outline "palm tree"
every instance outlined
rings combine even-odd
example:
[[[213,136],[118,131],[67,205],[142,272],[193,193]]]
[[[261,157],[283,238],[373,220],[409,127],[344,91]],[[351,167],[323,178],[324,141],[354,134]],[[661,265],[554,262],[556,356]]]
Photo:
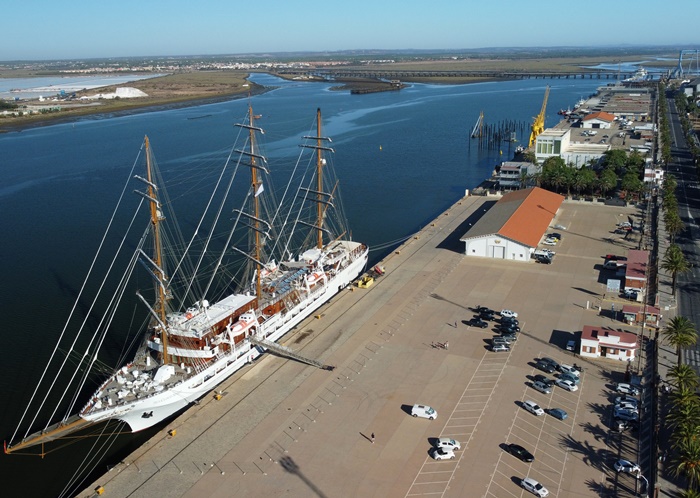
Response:
[[[684,387],[680,387],[673,391],[671,396],[672,410],[670,410],[666,418],[666,422],[668,426],[674,429],[673,436],[675,447],[686,438],[693,438],[697,436],[700,422],[700,404],[694,390]]]
[[[688,490],[695,489],[700,481],[700,440],[694,438],[684,440],[678,449],[679,451],[677,457],[672,460],[672,473],[677,476],[684,475],[688,480]]]
[[[672,294],[675,295],[678,274],[679,275],[690,271],[690,266],[679,246],[675,244],[671,244],[667,250],[662,261],[661,268],[671,274],[672,278]]]
[[[613,169],[605,168],[601,174],[598,180],[598,185],[600,189],[602,197],[605,197],[606,192],[612,190],[617,184],[617,176]]]
[[[681,219],[676,208],[676,209],[672,211],[668,210],[664,218],[666,229],[669,234],[670,242],[674,242],[676,237],[679,233],[685,229],[685,225]]]
[[[531,163],[535,165],[538,163],[536,155],[533,151],[529,150],[528,150],[524,152],[522,157],[523,161]]]
[[[692,489],[688,489],[686,490],[681,492],[679,496],[679,498],[700,498],[700,491],[699,491]]]
[[[691,346],[697,344],[697,332],[693,323],[687,318],[682,316],[678,316],[671,319],[670,323],[663,329],[662,334],[668,339],[669,343],[677,348],[678,365],[681,365],[681,348]]]
[[[679,448],[682,446],[683,442],[689,439],[698,439],[700,436],[700,425],[697,419],[690,418],[687,420],[679,420],[674,426],[671,435],[671,446],[674,450]]]
[[[668,374],[668,376],[675,381],[674,383],[677,388],[684,388],[693,391],[700,385],[700,380],[694,369],[690,366],[686,364],[681,364],[672,368]]]

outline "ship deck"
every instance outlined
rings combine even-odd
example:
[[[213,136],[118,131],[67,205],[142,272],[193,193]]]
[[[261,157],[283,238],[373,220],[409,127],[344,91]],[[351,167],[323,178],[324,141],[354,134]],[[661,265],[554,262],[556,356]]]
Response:
[[[554,393],[572,405],[567,422],[524,414],[517,402],[537,395],[524,383],[535,371],[528,363],[541,355],[565,361],[570,353],[553,345],[553,331],[578,331],[585,324],[622,326],[586,307],[601,287],[595,266],[602,264],[601,255],[634,246],[635,240],[611,240],[609,230],[616,217],[636,214],[635,208],[613,208],[587,203],[564,203],[557,222],[569,226],[552,265],[464,257],[459,239],[466,230],[467,218],[477,215],[491,198],[471,197],[461,199],[380,263],[386,271],[369,290],[350,286],[279,341],[307,357],[316,358],[336,369],[327,371],[269,354],[235,373],[216,389],[223,396],[206,396],[77,496],[88,497],[100,486],[109,497],[347,496],[404,496],[418,494],[439,494],[443,496],[520,496],[519,478],[545,464],[549,495],[591,494],[586,483],[599,481],[601,472],[578,454],[566,452],[541,462],[540,451],[558,452],[566,438],[605,452],[605,443],[585,434],[584,426],[601,424],[598,415],[585,407],[607,404],[605,385],[618,363],[607,364],[605,375],[587,363],[583,388],[577,393]],[[472,317],[471,307],[480,305],[518,310],[523,331],[511,354],[488,352],[491,329],[475,329],[462,323]],[[505,442],[516,442],[523,425],[528,446],[538,444],[537,460],[529,466],[505,455],[500,447]],[[451,436],[463,443],[455,461],[435,462],[427,454],[434,437]],[[432,405],[439,417],[432,421],[409,416],[413,403]],[[449,342],[449,349],[434,347]]]

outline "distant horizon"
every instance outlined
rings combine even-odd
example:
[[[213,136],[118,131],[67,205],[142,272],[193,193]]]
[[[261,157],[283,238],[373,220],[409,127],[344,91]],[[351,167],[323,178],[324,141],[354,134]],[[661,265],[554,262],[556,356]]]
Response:
[[[621,45],[576,45],[509,47],[487,47],[448,49],[349,49],[315,51],[293,51],[263,52],[181,54],[139,55],[80,57],[57,59],[24,59],[0,60],[0,64],[15,63],[85,62],[89,61],[141,59],[230,58],[248,58],[257,59],[277,57],[289,59],[295,56],[307,58],[311,56],[343,56],[352,57],[378,55],[409,55],[413,54],[424,55],[457,55],[461,54],[486,56],[490,55],[513,56],[523,55],[533,57],[550,57],[554,58],[579,56],[583,57],[600,55],[604,56],[623,55],[618,52],[627,52],[626,56],[644,55],[644,51],[650,51],[649,55],[658,55],[664,52],[677,52],[681,50],[700,50],[700,43],[694,46],[670,45],[631,44]],[[582,54],[561,54],[560,51],[580,51]],[[527,52],[540,52],[549,50],[549,54],[537,53],[527,54]],[[597,54],[590,54],[585,52],[601,52]]]
[[[677,0],[665,8],[652,0],[642,0],[573,7],[554,0],[541,0],[535,5],[524,6],[519,0],[500,0],[455,2],[439,1],[429,4],[415,0],[356,0],[351,4],[309,0],[302,5],[285,0],[268,0],[264,5],[215,0],[194,4],[186,0],[121,1],[115,4],[78,0],[69,4],[46,0],[27,2],[6,0],[5,11],[14,14],[3,26],[0,61],[51,61],[58,60],[180,56],[185,53],[206,56],[228,54],[329,53],[372,50],[397,51],[401,47],[430,51],[445,50],[438,47],[572,47],[643,46],[694,47],[700,45],[696,32],[686,26],[689,20],[700,18],[700,3],[696,0]]]

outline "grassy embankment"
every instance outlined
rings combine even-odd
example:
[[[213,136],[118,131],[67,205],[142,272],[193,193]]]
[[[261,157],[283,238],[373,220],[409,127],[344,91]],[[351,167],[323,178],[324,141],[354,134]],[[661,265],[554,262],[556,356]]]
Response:
[[[258,86],[247,82],[248,73],[233,71],[205,71],[170,75],[132,82],[121,86],[127,86],[136,88],[146,93],[149,97],[126,99],[106,99],[58,103],[61,107],[60,111],[16,117],[0,117],[0,131],[14,128],[46,124],[60,120],[68,120],[88,115],[99,114],[112,114],[136,112],[146,109],[192,105],[197,103],[223,100],[253,93],[259,93],[262,89]],[[77,92],[77,96],[115,92],[116,86]]]

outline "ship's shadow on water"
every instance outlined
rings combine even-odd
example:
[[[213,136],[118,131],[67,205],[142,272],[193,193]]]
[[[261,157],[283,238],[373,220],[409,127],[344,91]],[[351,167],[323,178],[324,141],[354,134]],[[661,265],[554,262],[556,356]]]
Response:
[[[460,239],[498,202],[494,200],[495,201],[487,201],[475,212],[469,216],[454,230],[448,234],[446,238],[441,241],[437,246],[437,248],[452,251],[459,253],[464,252],[464,246]]]

